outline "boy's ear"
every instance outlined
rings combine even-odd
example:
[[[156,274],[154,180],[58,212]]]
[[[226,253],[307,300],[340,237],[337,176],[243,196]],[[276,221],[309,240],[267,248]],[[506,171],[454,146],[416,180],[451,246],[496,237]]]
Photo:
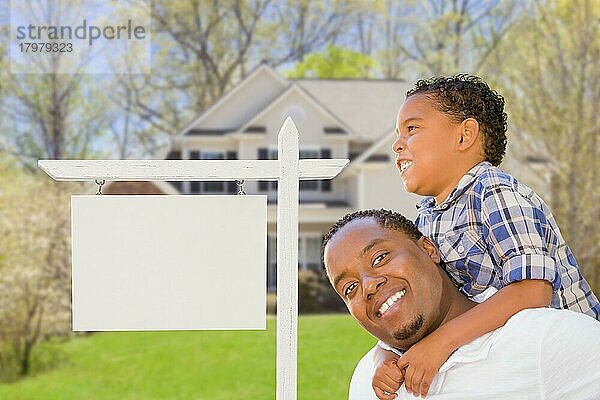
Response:
[[[439,264],[441,260],[439,252],[436,246],[432,240],[429,237],[423,236],[418,240],[418,244],[423,248],[433,261],[437,264]]]
[[[480,132],[480,128],[479,124],[477,120],[473,118],[467,118],[462,122],[459,134],[458,150],[467,150],[477,142]]]

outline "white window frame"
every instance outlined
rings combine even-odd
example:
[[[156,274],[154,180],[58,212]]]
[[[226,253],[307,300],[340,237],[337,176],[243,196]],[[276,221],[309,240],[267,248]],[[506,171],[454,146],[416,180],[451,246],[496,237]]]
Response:
[[[309,267],[309,261],[313,262],[316,261],[318,264],[317,270],[321,270],[320,246],[322,242],[322,234],[318,232],[307,232],[309,233],[304,233],[298,236],[298,270],[315,270]],[[277,237],[271,234],[268,237],[268,245],[269,251],[267,263],[267,287],[270,291],[276,289],[277,255],[276,257],[277,241]],[[308,260],[307,261],[308,249],[307,243],[309,239],[315,239],[319,244],[318,260]],[[269,279],[274,280],[272,283]]]

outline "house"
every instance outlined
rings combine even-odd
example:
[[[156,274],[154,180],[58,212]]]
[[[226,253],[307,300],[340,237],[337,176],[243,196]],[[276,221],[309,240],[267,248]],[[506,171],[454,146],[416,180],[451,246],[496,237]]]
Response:
[[[410,219],[414,219],[419,197],[405,191],[397,172],[391,147],[395,139],[394,127],[397,111],[404,101],[406,92],[412,85],[400,80],[331,80],[313,79],[287,80],[267,65],[261,65],[173,138],[164,158],[171,159],[277,159],[277,134],[286,116],[292,117],[300,133],[300,158],[350,158],[350,163],[334,180],[300,181],[299,203],[299,269],[321,270],[320,248],[323,236],[334,223],[345,214],[359,209],[386,208],[398,211]],[[149,194],[234,194],[239,190],[235,182],[112,182],[104,189],[106,194],[144,193]],[[247,194],[266,194],[268,199],[268,245],[267,274],[269,290],[274,290],[276,283],[276,208],[277,182],[259,181],[246,181],[242,187]],[[538,167],[523,180],[538,190],[547,186],[545,177],[540,172],[544,163],[523,162],[507,156],[508,170],[521,169],[523,165]]]
[[[397,210],[414,219],[417,197],[406,192],[396,170],[391,147],[395,137],[394,130],[395,118],[409,85],[402,81],[364,80],[287,80],[266,65],[262,65],[173,138],[167,159],[277,159],[277,134],[285,118],[291,115],[300,133],[300,158],[348,158],[352,161],[339,176],[330,181],[301,181],[299,197],[299,268],[321,270],[320,250],[322,237],[337,220],[347,213],[359,209],[384,207]],[[246,194],[264,194],[268,196],[268,288],[274,290],[276,282],[276,206],[277,182],[249,181],[243,185]],[[172,182],[181,194],[217,194],[238,192],[235,182]]]

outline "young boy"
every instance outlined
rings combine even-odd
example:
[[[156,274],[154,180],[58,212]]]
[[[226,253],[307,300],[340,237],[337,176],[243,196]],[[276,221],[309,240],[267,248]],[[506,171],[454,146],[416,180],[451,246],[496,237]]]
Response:
[[[423,234],[433,239],[439,248],[446,271],[462,291],[469,296],[481,295],[490,286],[499,291],[466,313],[444,324],[417,343],[399,358],[395,353],[379,348],[375,355],[374,391],[380,399],[392,399],[403,381],[409,393],[425,396],[435,375],[454,350],[480,336],[504,325],[509,318],[523,309],[549,306],[581,312],[600,320],[600,304],[580,272],[573,254],[564,241],[548,206],[529,188],[498,168],[506,148],[507,114],[503,111],[504,99],[477,77],[462,74],[452,77],[442,77],[419,81],[407,94],[407,99],[398,114],[396,130],[398,137],[393,145],[398,169],[407,191],[427,197],[421,202],[416,223]]]

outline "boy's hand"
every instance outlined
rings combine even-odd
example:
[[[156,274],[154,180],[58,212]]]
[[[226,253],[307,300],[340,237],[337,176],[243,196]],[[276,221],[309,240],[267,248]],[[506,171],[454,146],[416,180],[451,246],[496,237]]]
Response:
[[[375,393],[380,400],[391,400],[397,397],[396,393],[404,380],[404,372],[397,366],[398,357],[393,358],[389,358],[384,361],[375,368],[372,384]]]
[[[453,352],[448,343],[435,331],[425,337],[415,344],[398,360],[397,367],[404,371],[404,381],[407,392],[417,396],[425,397],[428,393],[431,384],[438,372],[440,368]]]

